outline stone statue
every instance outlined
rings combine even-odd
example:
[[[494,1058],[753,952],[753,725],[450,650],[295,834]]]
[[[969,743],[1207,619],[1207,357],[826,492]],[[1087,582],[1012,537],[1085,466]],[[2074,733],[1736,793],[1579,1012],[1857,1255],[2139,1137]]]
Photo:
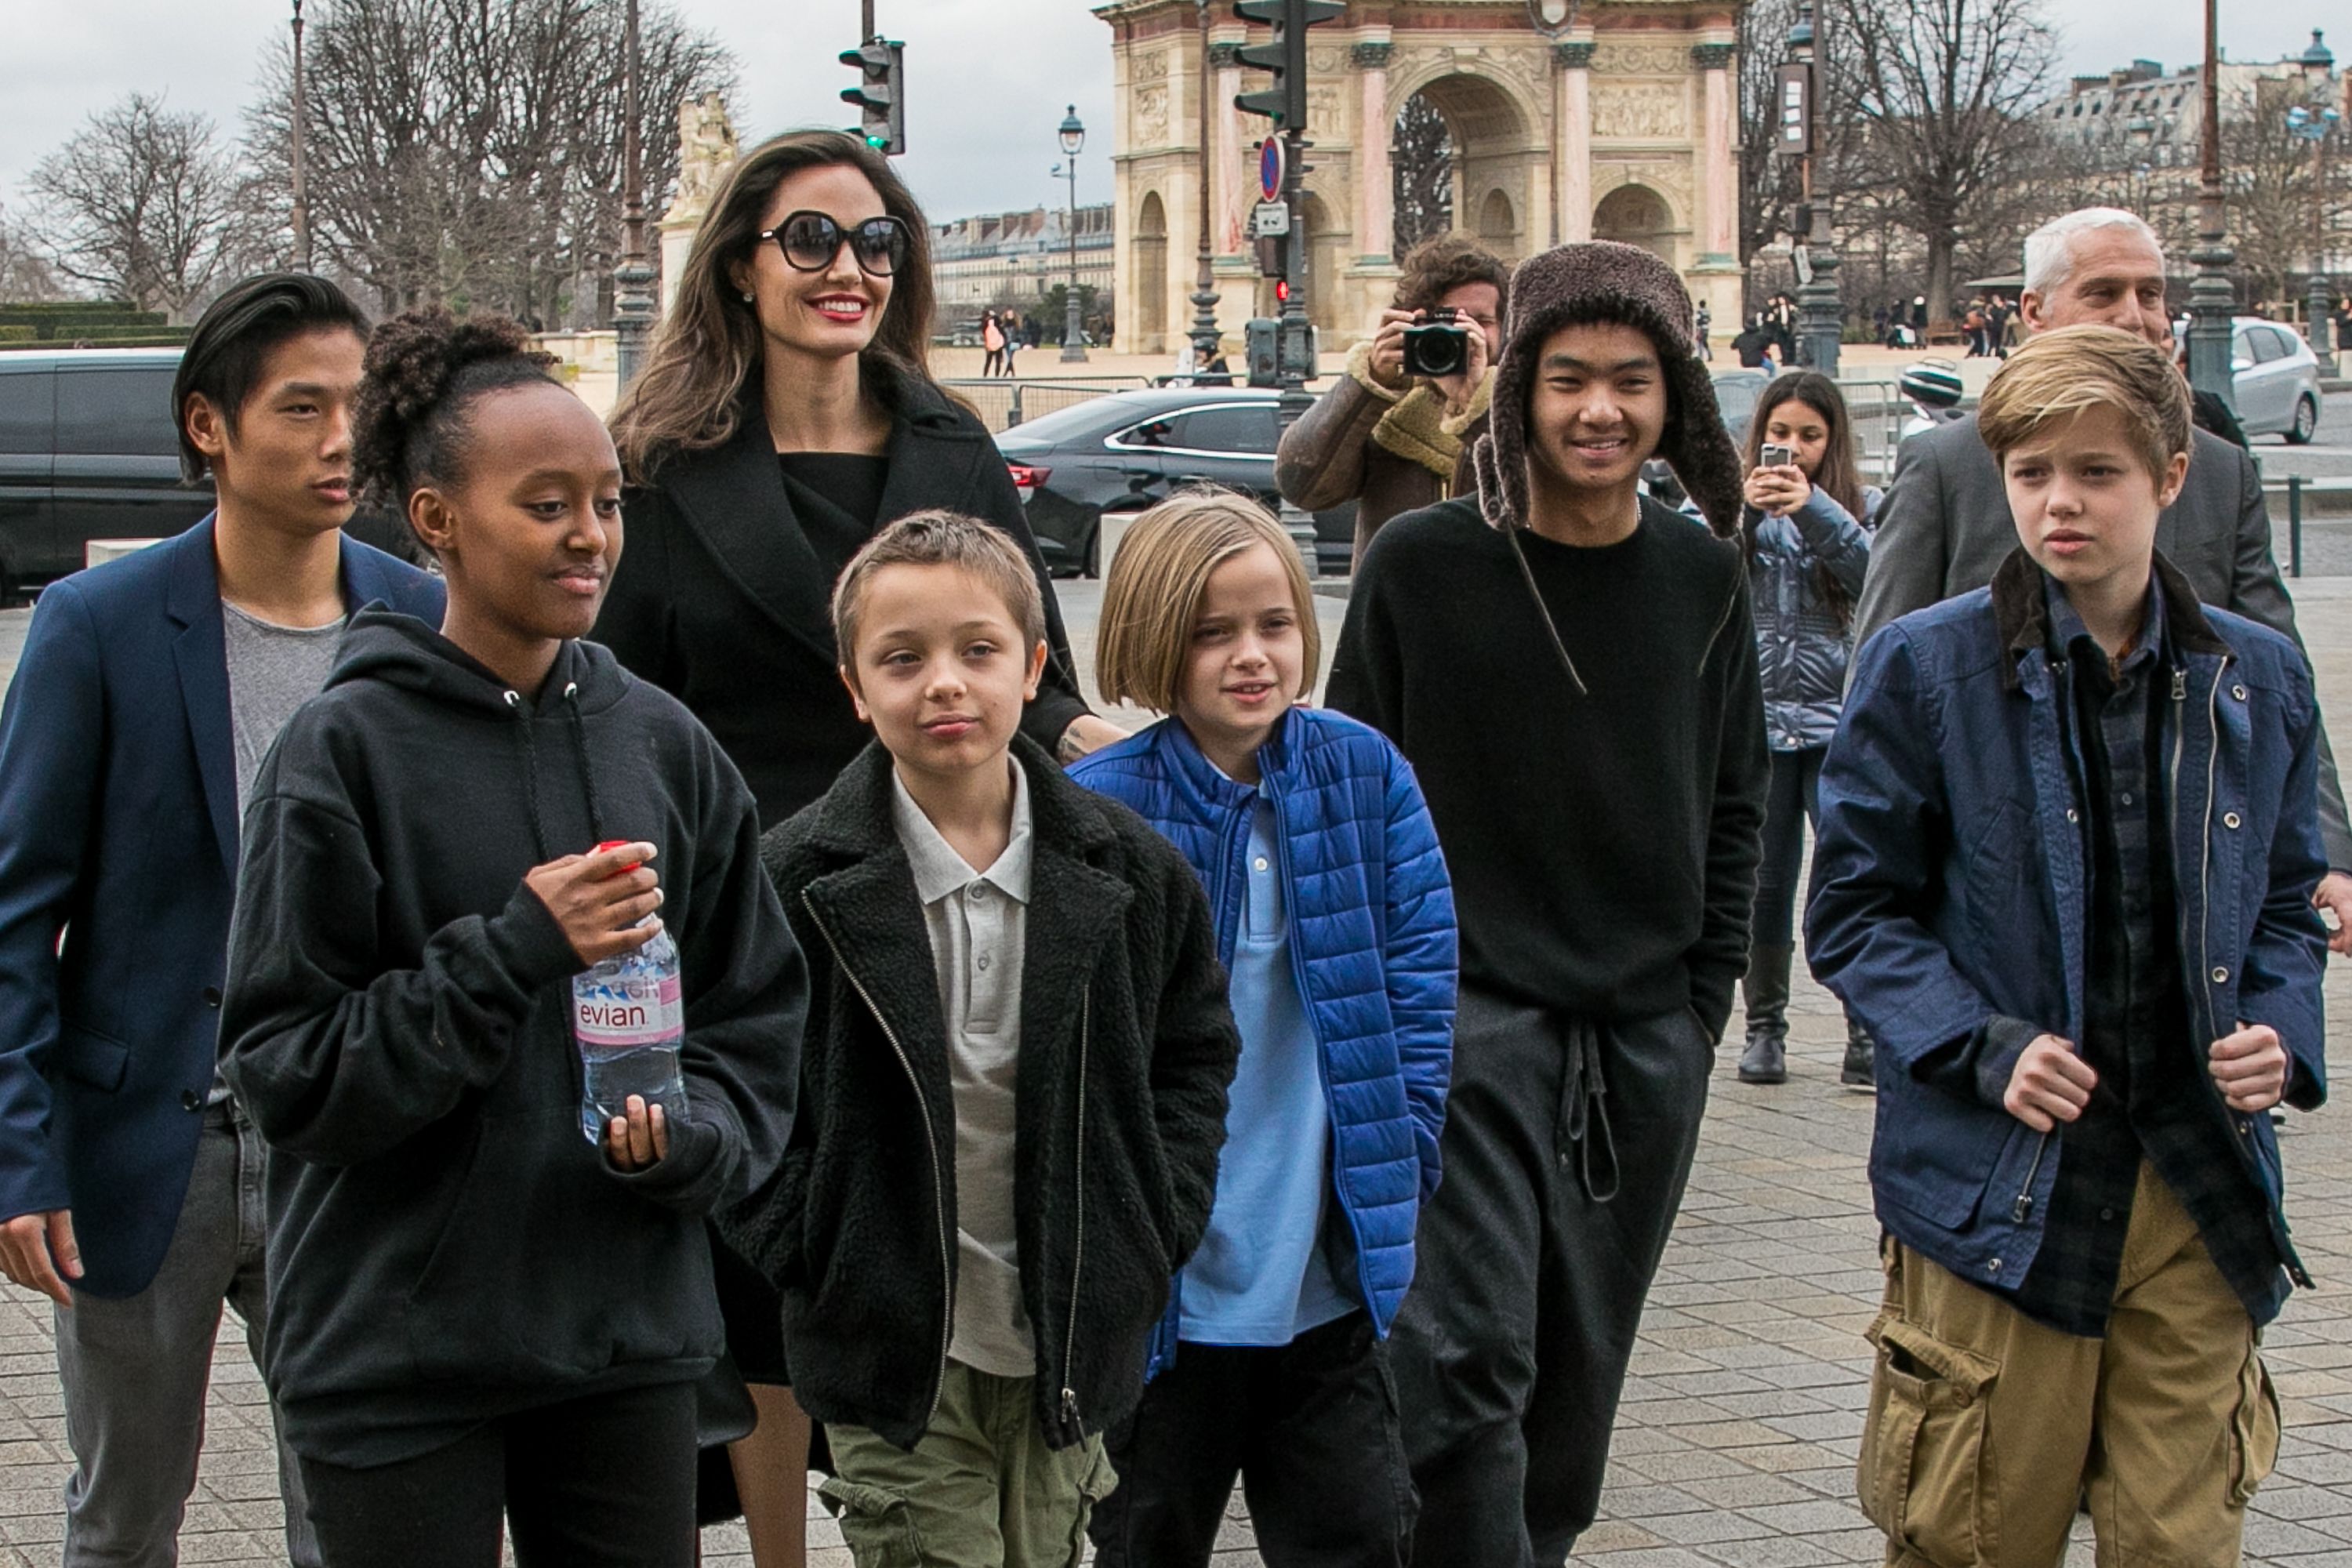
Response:
[[[680,105],[678,121],[680,153],[677,195],[667,216],[698,217],[715,194],[725,171],[738,157],[739,144],[721,94],[712,90],[698,100],[688,100]]]

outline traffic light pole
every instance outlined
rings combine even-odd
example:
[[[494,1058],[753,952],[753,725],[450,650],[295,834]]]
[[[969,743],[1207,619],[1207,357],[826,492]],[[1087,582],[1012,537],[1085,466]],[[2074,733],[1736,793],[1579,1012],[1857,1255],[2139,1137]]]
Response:
[[[1302,219],[1307,128],[1307,28],[1342,15],[1346,6],[1338,0],[1235,0],[1234,12],[1242,20],[1269,25],[1275,35],[1270,46],[1245,46],[1239,51],[1242,63],[1272,73],[1271,89],[1237,96],[1235,107],[1273,120],[1285,152],[1280,199],[1286,216],[1276,349],[1279,424],[1285,433],[1312,405],[1304,386],[1318,371],[1312,362],[1307,298],[1311,284],[1311,257]],[[1299,548],[1309,577],[1318,574],[1313,519],[1284,499],[1280,510],[1283,524]]]

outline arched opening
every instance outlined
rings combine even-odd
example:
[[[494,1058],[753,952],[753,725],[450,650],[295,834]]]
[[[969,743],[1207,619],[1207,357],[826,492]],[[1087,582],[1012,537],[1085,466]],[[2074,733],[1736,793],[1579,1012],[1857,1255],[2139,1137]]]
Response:
[[[1351,239],[1349,232],[1336,220],[1327,202],[1314,192],[1304,192],[1302,219],[1306,235],[1305,251],[1308,268],[1307,295],[1309,322],[1328,334],[1340,325],[1340,280]]]
[[[1520,252],[1518,227],[1512,204],[1505,192],[1496,188],[1488,192],[1481,206],[1477,233],[1483,243],[1506,259],[1516,259]]]
[[[1663,196],[1643,184],[1625,184],[1607,195],[1594,210],[1592,230],[1595,238],[1619,241],[1646,248],[1670,264],[1675,262],[1672,216]]]
[[[1158,192],[1147,193],[1138,213],[1133,254],[1133,294],[1135,305],[1135,342],[1138,352],[1157,353],[1166,347],[1168,296],[1168,233],[1164,208]]]
[[[1458,229],[1474,232],[1507,256],[1521,250],[1517,215],[1528,209],[1528,170],[1542,152],[1519,105],[1500,87],[1482,77],[1456,74],[1432,79],[1402,100],[1392,131],[1391,158],[1394,222],[1392,255],[1398,260],[1418,242]]]

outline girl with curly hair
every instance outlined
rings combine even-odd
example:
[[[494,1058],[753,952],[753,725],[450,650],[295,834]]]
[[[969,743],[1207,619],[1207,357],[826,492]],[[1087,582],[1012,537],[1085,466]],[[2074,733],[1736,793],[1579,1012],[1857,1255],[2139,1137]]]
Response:
[[[753,797],[715,742],[678,704],[584,641],[622,545],[619,464],[604,430],[509,321],[458,321],[435,310],[388,321],[370,342],[356,416],[354,468],[370,492],[400,510],[446,574],[449,605],[442,628],[376,607],[356,615],[325,690],[289,720],[252,789],[221,1030],[226,1076],[266,1142],[271,1314],[263,1358],[329,1568],[497,1565],[503,1523],[520,1563],[686,1566],[695,1562],[696,1385],[722,1351],[704,1215],[762,1181],[779,1161],[791,1120],[805,986],[798,952],[759,861]],[[589,1118],[572,1012],[572,978],[667,931],[679,954],[681,1102],[637,1094]]]

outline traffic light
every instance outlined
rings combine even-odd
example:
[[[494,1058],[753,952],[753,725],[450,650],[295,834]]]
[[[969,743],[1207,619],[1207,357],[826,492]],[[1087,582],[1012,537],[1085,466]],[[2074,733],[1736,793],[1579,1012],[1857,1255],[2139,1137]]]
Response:
[[[840,62],[861,70],[861,86],[841,91],[843,100],[861,107],[860,133],[867,147],[892,156],[905,153],[903,91],[903,44],[877,37],[855,49],[840,53]]]
[[[1235,105],[1243,111],[1268,116],[1283,130],[1305,131],[1307,121],[1307,28],[1340,16],[1346,9],[1342,0],[1235,0],[1234,14],[1244,21],[1265,23],[1275,31],[1271,44],[1244,46],[1237,53],[1242,64],[1271,72],[1275,80],[1266,90],[1236,95]]]

